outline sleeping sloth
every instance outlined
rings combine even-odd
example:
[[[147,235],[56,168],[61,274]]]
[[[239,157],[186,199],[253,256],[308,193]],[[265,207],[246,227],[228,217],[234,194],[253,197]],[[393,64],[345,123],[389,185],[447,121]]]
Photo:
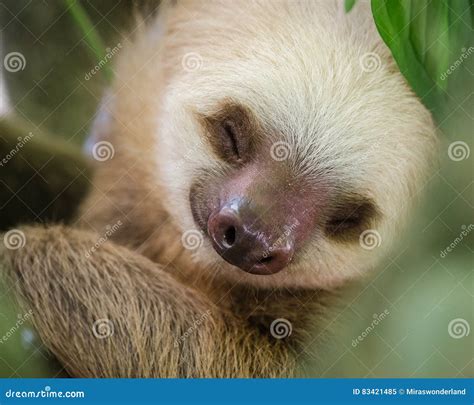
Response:
[[[409,88],[375,29],[369,6],[361,1],[349,14],[345,14],[342,1],[286,0],[232,2],[215,0],[203,2],[182,0],[164,5],[158,17],[138,24],[133,41],[124,48],[115,69],[115,80],[93,132],[92,151],[97,166],[92,188],[75,226],[25,227],[26,245],[18,250],[4,249],[8,272],[21,303],[34,312],[34,325],[44,343],[73,377],[274,377],[295,375],[295,364],[311,339],[312,323],[325,314],[336,289],[374,269],[402,225],[414,197],[423,184],[437,148],[431,116]]]

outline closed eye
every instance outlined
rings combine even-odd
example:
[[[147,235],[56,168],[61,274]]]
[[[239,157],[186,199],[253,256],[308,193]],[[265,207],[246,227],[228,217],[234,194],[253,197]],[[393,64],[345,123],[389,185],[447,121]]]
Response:
[[[325,232],[329,238],[344,240],[358,238],[361,232],[367,228],[379,215],[376,205],[370,198],[364,197],[357,194],[349,194],[338,198],[333,202],[333,206],[325,225]]]
[[[228,154],[233,155],[236,160],[239,161],[241,160],[241,157],[239,149],[237,136],[234,123],[227,120],[222,125],[223,135],[222,133],[224,139],[222,140],[224,145],[227,150]]]
[[[208,141],[216,155],[225,161],[232,164],[241,164],[252,159],[253,145],[254,141],[258,136],[260,130],[253,115],[250,111],[239,104],[228,102],[222,105],[218,112],[212,115],[200,116],[200,122],[203,124],[204,132]]]

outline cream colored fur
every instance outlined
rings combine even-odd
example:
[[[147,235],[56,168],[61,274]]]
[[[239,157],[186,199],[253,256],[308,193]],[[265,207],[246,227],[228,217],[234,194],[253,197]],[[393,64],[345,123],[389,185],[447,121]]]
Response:
[[[120,57],[109,101],[102,106],[109,116],[105,139],[113,145],[114,158],[98,163],[91,193],[83,207],[77,224],[83,229],[26,229],[27,243],[24,250],[5,251],[19,298],[39,315],[34,322],[47,346],[56,354],[73,376],[270,376],[293,375],[294,359],[304,352],[304,342],[311,330],[311,319],[323,316],[327,291],[370,272],[399,232],[414,198],[423,187],[436,147],[434,129],[429,113],[411,91],[376,31],[368,4],[360,1],[348,15],[343,10],[343,1],[290,0],[244,1],[211,0],[203,2],[185,0],[165,6],[159,18],[150,24],[142,24]],[[381,246],[368,251],[359,244],[330,241],[319,228],[288,268],[271,276],[249,275],[229,265],[216,254],[205,237],[198,251],[186,250],[180,238],[187,230],[196,229],[189,206],[190,182],[205,168],[219,175],[227,168],[208,147],[194,113],[212,113],[223,99],[232,99],[252,110],[264,126],[275,129],[268,136],[287,143],[293,152],[288,162],[298,174],[315,182],[335,181],[339,188],[360,191],[374,199],[382,214],[369,227],[381,235]],[[116,336],[101,342],[89,334],[92,322],[106,317],[116,325]],[[291,321],[293,334],[281,342],[270,334],[270,323],[279,317]],[[107,229],[120,221],[118,229],[87,260],[83,255]],[[173,343],[206,311],[210,311],[209,319],[176,348]],[[368,57],[381,64],[375,69],[364,67]]]
[[[140,168],[146,179],[143,189],[160,189],[159,204],[163,204],[179,234],[195,228],[189,206],[189,188],[192,180],[203,167],[221,173],[226,166],[209,150],[193,112],[212,112],[221,100],[229,98],[250,107],[261,120],[281,134],[274,140],[288,142],[294,155],[304,156],[297,170],[315,181],[336,179],[343,186],[362,191],[371,196],[382,210],[381,220],[372,226],[381,236],[381,248],[366,251],[358,244],[342,244],[329,241],[317,230],[305,250],[286,271],[267,277],[257,277],[236,271],[216,254],[206,239],[194,258],[206,271],[219,272],[219,276],[242,282],[269,287],[299,286],[330,287],[359,276],[376,266],[381,253],[391,246],[393,237],[399,233],[413,199],[421,188],[436,149],[436,140],[430,115],[408,86],[376,31],[368,4],[362,1],[347,15],[341,1],[213,1],[205,2],[183,1],[166,10],[157,28],[143,32],[125,51],[118,67],[115,88],[117,104],[111,112],[116,118],[112,142],[122,157],[104,164],[99,170],[105,172]],[[362,66],[373,52],[381,63],[375,71],[364,71]],[[189,55],[194,55],[201,67],[195,70],[182,68]],[[107,175],[96,183],[102,192],[114,187]]]

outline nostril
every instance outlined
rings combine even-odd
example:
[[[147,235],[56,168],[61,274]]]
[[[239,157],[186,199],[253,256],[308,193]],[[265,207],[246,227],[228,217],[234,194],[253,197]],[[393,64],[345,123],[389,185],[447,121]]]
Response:
[[[273,257],[271,256],[266,256],[259,260],[259,263],[263,264],[267,264],[273,260]]]
[[[229,226],[225,232],[224,235],[224,246],[228,248],[229,248],[235,243],[236,237],[236,230],[234,226]]]
[[[230,209],[225,208],[209,217],[208,224],[208,234],[211,238],[216,251],[220,254],[226,254],[226,261],[230,254],[236,254],[244,247],[240,246],[245,241],[243,237],[245,233],[240,219],[237,212]]]
[[[243,208],[236,202],[229,206],[225,206],[210,215],[207,222],[207,233],[217,254],[229,263],[240,268],[245,271],[254,274],[274,274],[285,268],[291,260],[294,252],[294,242],[291,238],[274,240],[275,235],[256,219],[253,213]]]

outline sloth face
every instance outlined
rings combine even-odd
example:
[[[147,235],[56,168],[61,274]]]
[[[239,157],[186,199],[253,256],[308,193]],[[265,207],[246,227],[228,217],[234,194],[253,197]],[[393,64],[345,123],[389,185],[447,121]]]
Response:
[[[379,211],[376,204],[369,195],[360,194],[355,190],[339,188],[338,184],[329,175],[330,168],[319,168],[311,174],[313,167],[306,167],[304,152],[294,151],[297,145],[289,143],[277,128],[266,127],[248,108],[231,101],[223,101],[215,114],[198,116],[206,143],[216,157],[224,163],[220,174],[204,169],[193,180],[189,195],[190,207],[194,220],[201,230],[209,239],[216,252],[227,262],[251,274],[268,275],[280,272],[291,263],[296,253],[301,251],[312,236],[319,233],[321,237],[336,241],[358,240],[359,235],[375,220]]]
[[[436,147],[430,115],[409,89],[371,24],[355,13],[355,20],[325,19],[319,26],[317,12],[308,21],[303,17],[313,6],[306,10],[288,11],[289,15],[259,15],[255,9],[251,18],[261,18],[258,32],[252,24],[247,37],[243,26],[239,26],[235,35],[223,35],[219,44],[209,38],[210,29],[200,33],[200,25],[193,32],[190,47],[178,47],[166,56],[167,69],[173,72],[164,93],[157,132],[158,177],[165,190],[165,206],[183,233],[198,230],[203,238],[200,248],[192,252],[195,261],[236,280],[270,286],[332,286],[362,274],[374,265],[397,233],[413,198],[423,186],[427,170]],[[378,67],[369,71],[360,64],[366,54],[375,57]],[[195,57],[199,68],[179,69],[188,57]],[[186,44],[182,32],[174,34],[173,41]],[[278,27],[278,36],[267,35],[271,27]]]

